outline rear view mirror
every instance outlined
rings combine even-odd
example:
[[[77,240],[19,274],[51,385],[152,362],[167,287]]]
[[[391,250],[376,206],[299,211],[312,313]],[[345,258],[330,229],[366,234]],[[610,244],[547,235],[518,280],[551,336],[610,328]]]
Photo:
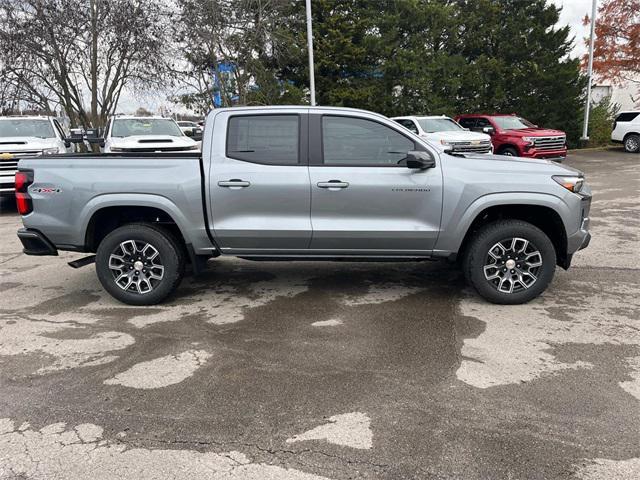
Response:
[[[408,151],[406,159],[406,164],[407,168],[414,169],[418,169],[422,170],[435,167],[435,160],[429,152],[421,151]]]

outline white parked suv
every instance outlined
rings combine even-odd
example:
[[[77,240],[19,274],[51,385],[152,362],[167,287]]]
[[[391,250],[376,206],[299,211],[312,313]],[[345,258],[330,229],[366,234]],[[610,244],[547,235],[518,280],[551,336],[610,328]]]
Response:
[[[0,196],[14,195],[14,180],[18,162],[22,158],[26,158],[49,154],[69,153],[73,151],[71,142],[61,124],[56,118],[48,116],[6,116],[0,118]]]
[[[393,117],[392,119],[421,137],[428,140],[437,147],[442,150],[450,150],[461,153],[492,153],[493,149],[490,136],[484,133],[472,132],[461,126],[451,118],[443,115],[441,116],[411,116]]]
[[[640,153],[640,111],[623,111],[618,114],[614,122],[611,137],[611,141],[619,143],[623,143],[625,150],[631,153]]]
[[[104,153],[133,152],[169,152],[196,151],[200,149],[199,143],[185,135],[178,125],[173,119],[161,117],[116,116],[110,118],[105,129],[104,138],[98,139],[92,138],[88,135],[87,139],[93,143],[100,143]]]

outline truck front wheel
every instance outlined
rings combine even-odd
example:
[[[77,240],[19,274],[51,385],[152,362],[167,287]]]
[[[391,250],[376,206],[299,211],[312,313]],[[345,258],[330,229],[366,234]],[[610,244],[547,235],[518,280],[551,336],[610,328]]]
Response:
[[[528,302],[542,293],[553,279],[556,263],[556,253],[552,242],[544,232],[532,224],[518,220],[502,220],[485,225],[475,234],[467,248],[463,260],[464,273],[467,280],[483,298],[493,303],[504,304],[519,304]]]
[[[499,150],[499,154],[501,155],[510,156],[519,156],[517,149],[513,147],[507,146]]]
[[[103,287],[117,300],[130,305],[151,305],[159,303],[175,291],[183,277],[185,261],[183,249],[171,233],[151,224],[130,224],[118,228],[107,235],[99,244],[96,255],[96,273]]]

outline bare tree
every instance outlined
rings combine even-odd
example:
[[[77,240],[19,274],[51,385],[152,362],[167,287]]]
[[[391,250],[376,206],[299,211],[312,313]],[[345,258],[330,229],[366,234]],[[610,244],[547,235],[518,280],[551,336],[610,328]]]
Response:
[[[167,69],[167,60],[171,45],[165,34],[171,21],[171,13],[164,2],[154,2],[142,0],[0,0],[0,62],[3,81],[14,88],[6,92],[21,101],[38,102],[47,108],[58,105],[65,111],[73,125],[96,126],[103,125],[108,115],[114,112],[125,87],[150,87],[159,86]]]
[[[211,107],[215,93],[219,93],[223,107],[234,103],[249,104],[262,97],[253,93],[262,87],[262,94],[270,93],[268,97],[261,100],[272,103],[280,97],[286,88],[272,88],[277,79],[273,67],[284,54],[291,41],[287,34],[287,16],[290,0],[176,0],[181,20],[177,23],[176,36],[185,61],[175,67],[184,92],[173,99],[203,113]],[[267,82],[271,88],[266,88]]]

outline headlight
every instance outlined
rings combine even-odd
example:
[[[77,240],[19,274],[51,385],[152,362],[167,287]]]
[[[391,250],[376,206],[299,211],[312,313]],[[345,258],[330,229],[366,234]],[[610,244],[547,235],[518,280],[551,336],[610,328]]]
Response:
[[[116,147],[110,147],[110,151],[113,152],[120,152],[124,151],[124,148]]]
[[[535,137],[528,137],[524,136],[526,137],[522,137],[522,140],[527,143],[529,144],[533,144],[535,140]]]
[[[57,147],[53,148],[51,148],[43,149],[42,154],[45,155],[54,155],[60,153],[59,148]]]
[[[584,178],[575,176],[552,176],[553,180],[563,187],[570,191],[574,193],[578,193],[581,191],[584,184]]]
[[[454,143],[449,141],[443,140],[440,141],[441,144],[446,146],[450,146],[454,145]]]

